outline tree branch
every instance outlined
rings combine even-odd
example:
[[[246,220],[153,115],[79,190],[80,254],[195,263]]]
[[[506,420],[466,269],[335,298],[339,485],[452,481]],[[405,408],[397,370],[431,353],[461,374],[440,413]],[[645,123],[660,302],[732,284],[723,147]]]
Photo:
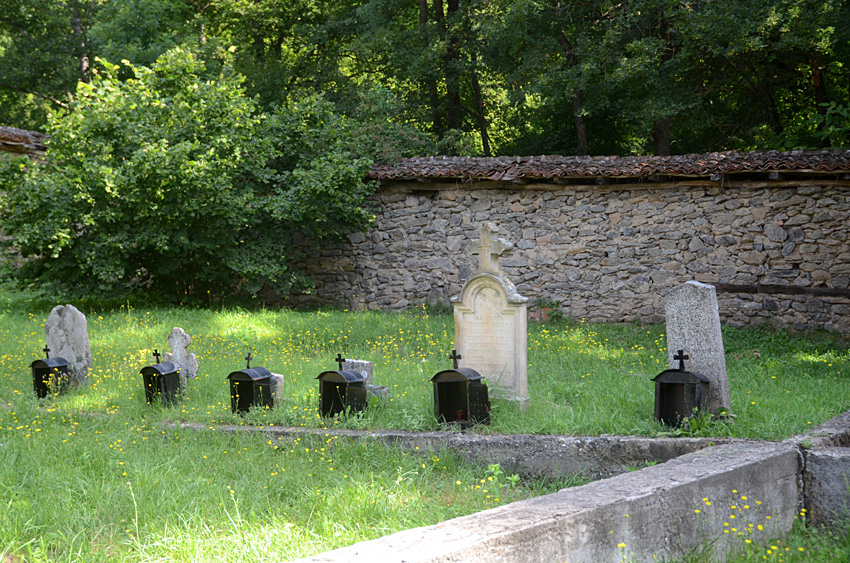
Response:
[[[3,83],[0,83],[0,88],[4,88],[10,90],[30,94],[51,102],[65,109],[70,109],[69,105],[57,99],[34,91],[28,90]]]

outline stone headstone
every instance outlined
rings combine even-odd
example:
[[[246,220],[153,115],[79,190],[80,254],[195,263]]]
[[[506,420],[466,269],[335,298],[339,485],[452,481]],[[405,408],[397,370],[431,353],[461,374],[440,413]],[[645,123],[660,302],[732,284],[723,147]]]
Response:
[[[455,323],[455,347],[462,357],[458,366],[474,369],[489,380],[494,396],[523,402],[527,400],[527,298],[519,294],[514,285],[500,268],[499,257],[514,248],[509,241],[498,237],[498,228],[488,221],[479,228],[480,238],[469,243],[466,247],[480,258],[477,272],[463,285],[460,295],[452,299]]]
[[[271,376],[270,385],[275,407],[279,407],[284,399],[284,375],[271,372]]]
[[[671,370],[679,367],[679,361],[672,358],[678,350],[682,350],[690,357],[684,370],[704,374],[709,380],[709,393],[708,408],[711,413],[716,414],[721,411],[731,412],[730,396],[716,292],[714,286],[693,281],[689,281],[672,290],[667,296],[665,305],[668,361]]]
[[[373,373],[373,362],[353,359],[345,359],[341,366],[341,370],[346,370],[355,371],[359,373],[366,372],[366,385],[372,385]]]
[[[188,379],[197,377],[199,366],[195,354],[188,351],[188,348],[191,342],[191,338],[181,327],[175,327],[167,337],[167,341],[171,349],[171,352],[166,352],[163,357],[163,361],[170,361],[177,365],[180,371],[181,383],[184,387]]]
[[[85,315],[71,304],[55,306],[49,315],[45,325],[46,344],[50,351],[50,357],[55,358],[60,357],[66,359],[70,365],[73,381],[78,384],[87,382],[92,362],[91,350],[87,330],[87,320]]]

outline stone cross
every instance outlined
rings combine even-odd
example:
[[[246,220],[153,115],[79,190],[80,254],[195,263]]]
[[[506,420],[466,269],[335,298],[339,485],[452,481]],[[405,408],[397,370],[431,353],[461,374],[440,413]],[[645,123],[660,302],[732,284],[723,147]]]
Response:
[[[338,353],[338,357],[334,360],[339,364],[339,370],[343,372],[343,367],[346,360],[342,357],[340,353]]]
[[[159,350],[155,348],[155,349],[152,355],[153,355],[157,364],[160,363],[160,359],[161,355],[158,351]]]
[[[48,359],[49,359],[49,355],[50,349],[46,344],[45,348],[43,348],[43,350],[45,354],[45,358]]]
[[[479,255],[479,262],[478,273],[492,273],[497,274],[501,273],[499,262],[499,256],[508,253],[513,247],[512,243],[503,238],[498,238],[498,229],[493,222],[485,222],[479,228],[479,239],[471,240],[467,245],[467,250],[473,255]]]
[[[250,362],[253,358],[251,353],[250,350],[245,358],[245,359],[247,363],[246,365],[246,369],[250,369]]]
[[[452,354],[448,357],[453,360],[453,367],[454,369],[458,369],[458,360],[462,359],[461,355],[457,353],[456,349],[452,349]]]
[[[167,342],[171,349],[171,352],[166,352],[163,356],[163,361],[171,361],[177,366],[180,374],[181,382],[181,386],[185,387],[188,379],[197,377],[199,366],[196,355],[188,351],[191,342],[191,338],[181,327],[174,327],[167,337]]]
[[[680,371],[684,371],[684,360],[691,358],[689,355],[684,354],[684,350],[680,349],[677,354],[672,357],[674,361],[679,361],[679,365],[678,370]]]

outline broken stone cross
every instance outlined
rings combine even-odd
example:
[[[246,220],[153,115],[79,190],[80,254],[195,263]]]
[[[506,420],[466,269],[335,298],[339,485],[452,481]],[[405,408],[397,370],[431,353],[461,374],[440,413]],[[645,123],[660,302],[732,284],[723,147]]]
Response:
[[[484,222],[479,229],[479,239],[471,240],[467,245],[467,250],[473,255],[479,255],[479,260],[478,273],[487,273],[500,274],[499,256],[506,254],[513,248],[513,244],[506,239],[497,237],[498,233],[498,229],[494,223],[490,222]]]
[[[181,386],[185,386],[188,379],[194,378],[198,375],[199,366],[196,355],[187,351],[191,342],[191,337],[181,327],[174,327],[170,334],[166,337],[172,352],[166,352],[163,356],[163,361],[170,361],[177,365],[179,369],[181,381]]]

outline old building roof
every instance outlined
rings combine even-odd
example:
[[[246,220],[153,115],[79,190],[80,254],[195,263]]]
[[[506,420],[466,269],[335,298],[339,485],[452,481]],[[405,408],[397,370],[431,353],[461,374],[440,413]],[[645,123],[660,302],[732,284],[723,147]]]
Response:
[[[47,136],[41,133],[10,127],[4,127],[0,126],[0,152],[40,155],[46,151],[46,143]]]
[[[405,159],[395,164],[374,164],[368,178],[379,180],[481,181],[486,180],[507,182],[577,180],[667,177],[708,177],[720,175],[762,172],[772,173],[845,174],[850,172],[850,150],[810,151],[723,152],[669,156],[615,157],[540,156],[526,157],[425,157]]]

